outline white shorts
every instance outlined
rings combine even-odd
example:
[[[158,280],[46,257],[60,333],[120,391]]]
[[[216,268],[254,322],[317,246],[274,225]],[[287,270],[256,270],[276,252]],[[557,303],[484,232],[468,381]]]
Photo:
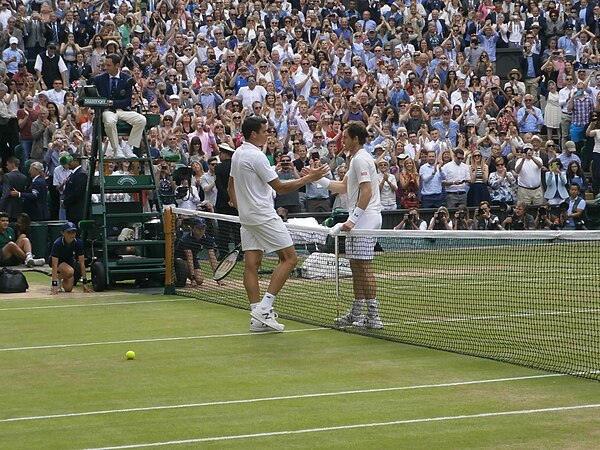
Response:
[[[376,236],[362,236],[354,237],[348,236],[345,241],[345,251],[347,259],[369,260],[373,259],[374,254],[374,250],[377,240]],[[370,230],[381,229],[382,223],[382,215],[378,212],[376,213],[363,213],[363,214],[356,223],[353,229],[356,230],[365,229]]]
[[[240,231],[242,247],[242,251],[255,250],[260,250],[268,253],[273,252],[292,246],[293,244],[291,237],[281,218],[273,218],[262,224],[258,225],[241,225]]]

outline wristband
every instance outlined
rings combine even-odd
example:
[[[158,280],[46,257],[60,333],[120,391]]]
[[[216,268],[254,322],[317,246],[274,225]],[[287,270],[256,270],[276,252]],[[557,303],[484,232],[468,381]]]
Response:
[[[355,207],[353,211],[348,220],[354,224],[358,221],[364,212],[364,210],[358,207]]]
[[[88,284],[88,280],[84,278],[82,281],[83,286],[84,285]]]
[[[331,181],[329,178],[323,177],[321,178],[315,182],[318,188],[328,188],[331,182]]]
[[[52,285],[51,283],[52,287],[57,287],[58,285],[58,281],[56,280],[52,280]]]

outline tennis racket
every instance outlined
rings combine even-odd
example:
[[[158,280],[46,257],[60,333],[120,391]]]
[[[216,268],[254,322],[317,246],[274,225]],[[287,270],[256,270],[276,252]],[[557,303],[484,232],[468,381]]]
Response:
[[[225,256],[219,263],[215,269],[213,274],[213,278],[215,281],[219,281],[226,277],[234,268],[238,260],[238,258],[241,248],[241,244],[238,244],[235,249]]]

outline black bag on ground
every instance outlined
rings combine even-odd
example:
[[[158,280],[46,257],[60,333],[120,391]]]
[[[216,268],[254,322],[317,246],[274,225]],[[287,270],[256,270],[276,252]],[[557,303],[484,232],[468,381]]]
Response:
[[[24,275],[20,271],[3,267],[5,268],[0,269],[0,293],[19,293],[26,292],[29,287],[28,283]]]

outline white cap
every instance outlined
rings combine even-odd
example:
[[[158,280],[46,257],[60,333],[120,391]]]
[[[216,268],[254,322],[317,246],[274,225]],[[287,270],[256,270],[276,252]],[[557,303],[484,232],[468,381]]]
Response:
[[[14,37],[11,37],[9,40],[9,44],[18,44],[18,38]]]
[[[168,98],[171,100],[180,100],[180,98],[177,94],[173,94]]]

